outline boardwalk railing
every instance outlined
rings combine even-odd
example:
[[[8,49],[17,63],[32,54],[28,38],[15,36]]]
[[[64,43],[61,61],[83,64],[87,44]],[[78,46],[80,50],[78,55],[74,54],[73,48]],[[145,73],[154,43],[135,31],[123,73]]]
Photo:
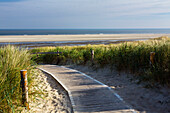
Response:
[[[38,52],[36,53],[31,53],[34,54],[57,54],[58,55],[62,53],[63,52]]]
[[[56,52],[43,52],[31,53],[34,54],[38,54],[36,55],[41,54],[57,54],[58,57],[60,53],[61,54],[63,53],[58,51]],[[150,52],[150,61],[149,59],[150,64],[154,65],[152,64],[154,64],[154,60],[155,52]],[[91,50],[91,60],[93,64],[94,62],[94,50]]]
[[[58,57],[60,53],[61,54],[63,53],[58,51],[56,52],[41,52],[31,53],[34,54],[38,54],[36,55],[41,54],[57,54]],[[91,61],[94,62],[94,50],[91,50]]]

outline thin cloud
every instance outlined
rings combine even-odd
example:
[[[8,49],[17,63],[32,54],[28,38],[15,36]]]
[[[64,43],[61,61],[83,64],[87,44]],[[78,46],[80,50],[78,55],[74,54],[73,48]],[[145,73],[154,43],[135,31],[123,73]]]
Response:
[[[0,0],[0,2],[19,2],[24,0]]]
[[[73,27],[84,27],[92,26],[96,27],[101,26],[108,27],[116,25],[123,26],[123,23],[127,22],[132,23],[131,19],[134,18],[136,19],[133,24],[141,22],[146,23],[151,26],[159,21],[161,26],[162,18],[159,18],[159,16],[170,16],[170,0],[121,0],[117,1],[109,0],[0,0],[0,19],[1,25],[0,23],[0,28],[3,28],[4,26],[8,27],[12,26],[13,27],[29,27],[33,26],[42,27],[68,27],[66,26]],[[156,16],[155,21],[151,20],[152,16]],[[166,22],[168,26],[170,22],[167,20],[162,21]]]

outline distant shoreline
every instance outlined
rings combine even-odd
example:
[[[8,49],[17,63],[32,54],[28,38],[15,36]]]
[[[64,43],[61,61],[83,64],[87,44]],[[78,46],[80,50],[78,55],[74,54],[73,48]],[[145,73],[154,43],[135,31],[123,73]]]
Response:
[[[0,42],[2,43],[19,42],[42,42],[59,41],[97,41],[108,40],[106,41],[111,40],[142,40],[146,39],[155,38],[163,36],[167,36],[170,37],[170,34],[88,34],[86,35],[6,35],[0,36]]]
[[[104,45],[120,43],[122,42],[135,41],[146,40],[163,36],[167,36],[170,37],[170,34],[108,34],[92,34],[88,35],[20,35],[0,36],[0,47],[2,46],[9,45],[7,44],[18,46],[24,48],[30,48],[28,49],[39,47],[43,47],[54,46],[52,47],[61,46],[82,46],[90,44],[93,45],[104,44]]]

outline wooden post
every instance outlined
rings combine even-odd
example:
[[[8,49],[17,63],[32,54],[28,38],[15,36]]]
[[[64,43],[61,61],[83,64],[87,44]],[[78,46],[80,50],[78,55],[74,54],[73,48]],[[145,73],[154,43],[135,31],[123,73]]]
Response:
[[[59,51],[57,49],[57,56],[59,56]]]
[[[150,52],[150,64],[154,65],[152,64],[154,64],[154,60],[155,52]]]
[[[91,58],[93,64],[94,58],[94,50],[91,50]]]
[[[28,109],[26,110],[29,110],[28,97],[28,93],[27,80],[27,70],[20,70],[21,77],[21,81],[22,93],[22,101],[23,105]]]

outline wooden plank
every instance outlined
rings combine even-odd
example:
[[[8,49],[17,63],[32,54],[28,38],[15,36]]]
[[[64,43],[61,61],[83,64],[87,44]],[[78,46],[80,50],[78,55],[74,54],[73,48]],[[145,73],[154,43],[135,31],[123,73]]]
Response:
[[[78,71],[65,68],[60,66],[52,65],[42,65],[41,64],[40,69],[48,73],[54,77],[63,87],[67,90],[70,97],[71,103],[72,101],[73,109],[74,113],[119,113],[137,113],[127,105],[120,97],[116,96],[115,92],[112,90],[107,86],[101,83],[96,80],[91,78],[84,74]]]
[[[28,97],[28,92],[27,79],[27,70],[20,70],[21,77],[21,81],[22,93],[22,103],[27,109],[27,110],[31,109],[29,108]]]

